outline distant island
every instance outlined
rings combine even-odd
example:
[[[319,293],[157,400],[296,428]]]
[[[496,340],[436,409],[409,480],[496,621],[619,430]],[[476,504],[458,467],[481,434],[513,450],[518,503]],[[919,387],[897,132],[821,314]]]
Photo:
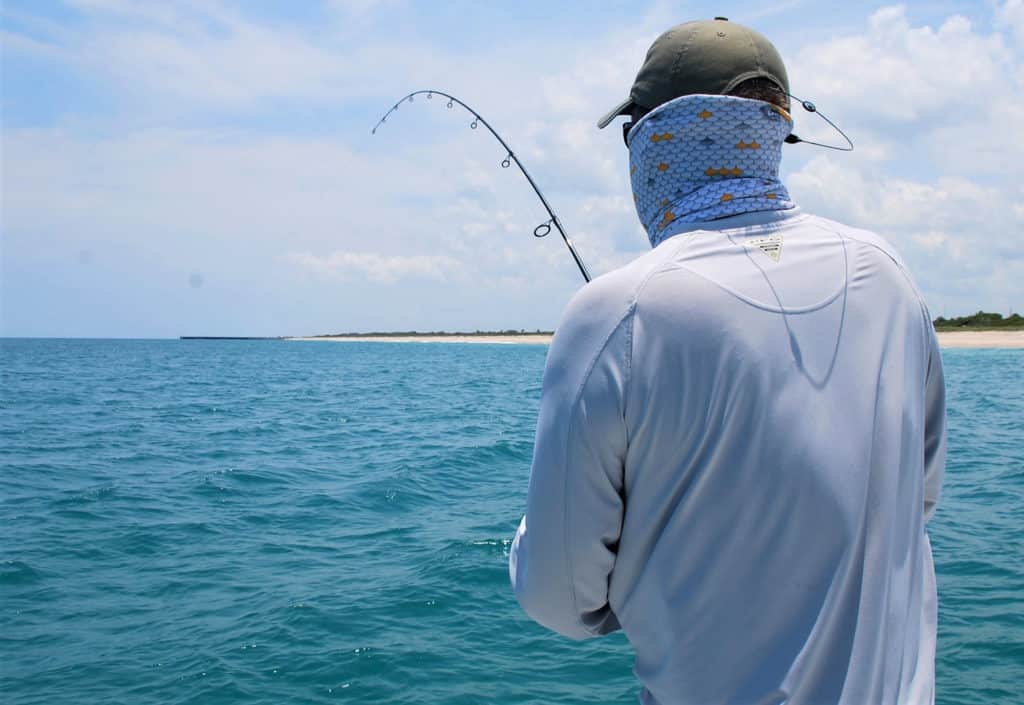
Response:
[[[1024,348],[1024,317],[1014,313],[1005,318],[1000,314],[980,311],[973,315],[947,319],[941,316],[933,322],[941,347],[972,348]],[[410,343],[450,343],[549,344],[554,332],[538,330],[532,331],[508,329],[506,330],[461,332],[439,331],[393,331],[325,334],[305,337],[289,338],[289,340],[326,341],[405,342]]]
[[[1024,330],[1024,317],[1016,313],[1004,318],[1001,314],[980,311],[969,316],[965,316],[948,319],[940,316],[933,321],[935,330],[941,332],[964,331],[1005,331]]]
[[[524,329],[508,329],[492,331],[477,330],[470,332],[430,331],[396,331],[349,333],[327,334],[303,337],[287,338],[294,341],[352,341],[402,343],[459,343],[524,344],[545,345],[550,343],[554,332],[540,330],[528,331]]]
[[[396,343],[400,342],[417,343],[481,343],[546,345],[550,343],[554,331],[546,330],[505,329],[501,330],[447,331],[385,331],[334,333],[307,336],[255,337],[233,336],[182,336],[182,340],[273,340],[296,341],[355,341]],[[1024,348],[1024,317],[1015,313],[1005,317],[1001,314],[979,311],[972,315],[953,318],[940,317],[932,321],[942,347],[990,348]]]
[[[324,334],[309,336],[304,336],[308,339],[323,338],[414,338],[420,337],[433,338],[451,337],[455,338],[488,337],[543,336],[552,336],[554,331],[544,331],[539,329],[532,331],[509,329],[505,330],[485,331],[478,330],[471,332],[430,331],[353,332]]]
[[[326,338],[342,338],[346,339],[359,338],[467,338],[478,337],[485,338],[527,336],[552,336],[554,331],[537,329],[533,331],[509,329],[505,330],[477,330],[470,332],[434,331],[395,331],[334,333],[304,336],[305,339]],[[1024,318],[1020,314],[1014,313],[1006,317],[998,313],[979,311],[974,314],[952,318],[938,317],[932,322],[936,331],[947,332],[963,330],[972,331],[1007,331],[1024,330]]]

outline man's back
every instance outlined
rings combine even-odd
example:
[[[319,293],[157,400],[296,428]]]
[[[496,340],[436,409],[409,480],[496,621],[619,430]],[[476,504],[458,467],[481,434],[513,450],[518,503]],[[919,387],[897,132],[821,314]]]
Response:
[[[569,306],[549,353],[528,509],[513,549],[513,583],[526,611],[549,627],[577,638],[623,628],[637,652],[636,673],[645,686],[644,701],[655,703],[917,703],[931,700],[936,622],[934,571],[924,526],[926,511],[937,499],[943,459],[943,410],[941,366],[927,312],[893,251],[878,236],[790,210],[723,218],[668,238],[650,253],[585,287]]]

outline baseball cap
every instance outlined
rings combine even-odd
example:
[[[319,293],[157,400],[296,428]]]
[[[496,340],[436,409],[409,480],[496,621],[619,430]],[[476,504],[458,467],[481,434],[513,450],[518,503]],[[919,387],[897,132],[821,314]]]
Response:
[[[630,114],[635,105],[650,110],[672,99],[689,94],[725,94],[742,81],[760,76],[772,81],[788,94],[789,88],[787,73],[780,55],[766,37],[756,31],[722,17],[711,20],[692,21],[675,26],[659,36],[651,46],[637,75],[628,97],[598,121],[598,128],[604,128],[617,116]]]

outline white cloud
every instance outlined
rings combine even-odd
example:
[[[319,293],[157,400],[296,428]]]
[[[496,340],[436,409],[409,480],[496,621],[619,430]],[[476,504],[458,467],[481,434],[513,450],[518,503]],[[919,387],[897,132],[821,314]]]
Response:
[[[352,252],[336,251],[325,257],[314,255],[310,253],[292,253],[288,255],[288,260],[318,274],[346,279],[361,276],[375,282],[390,284],[402,279],[413,277],[423,277],[440,281],[445,281],[459,276],[460,262],[452,257],[436,255],[405,255],[385,256],[371,252]]]
[[[1019,44],[1024,45],[1024,0],[1006,0],[1003,5],[999,7],[996,13],[996,20],[997,26],[1008,29],[1012,33]]]
[[[1002,70],[1012,59],[999,34],[986,35],[975,31],[968,19],[957,15],[947,18],[938,28],[912,26],[904,6],[890,6],[878,10],[870,17],[866,32],[805,46],[799,53],[792,70],[808,93],[847,112],[856,111],[872,118],[904,123],[919,121],[951,108],[963,109],[969,99],[991,96],[994,88],[1003,82]]]
[[[854,138],[858,150],[848,156],[809,152],[788,179],[791,192],[809,210],[876,231],[895,242],[929,298],[957,302],[966,310],[986,305],[1004,308],[1008,300],[1024,303],[1024,286],[1009,275],[1024,262],[1024,220],[1018,207],[1024,175],[1024,143],[1015,136],[1013,126],[1024,124],[1024,60],[1002,31],[1011,26],[1009,20],[996,23],[997,31],[985,33],[962,16],[948,17],[936,27],[913,25],[903,5],[875,11],[863,32],[805,46],[791,64],[801,83]],[[1019,12],[1013,0],[997,11],[997,18]],[[829,138],[826,131],[818,130],[812,134]]]
[[[952,238],[946,233],[941,231],[929,231],[929,232],[918,234],[913,236],[915,242],[928,251],[937,254],[942,253],[947,255],[954,260],[960,259],[963,254],[963,241]]]
[[[155,27],[143,30],[126,28],[97,33],[80,47],[80,57],[98,71],[108,73],[129,90],[176,100],[182,99],[211,104],[237,105],[269,98],[290,97],[325,100],[332,94],[332,88],[350,76],[349,67],[331,52],[309,43],[285,29],[272,30],[243,22],[233,22],[216,28],[196,28],[185,34],[177,27]]]
[[[28,18],[23,22],[33,28],[32,36],[6,33],[4,49],[61,59],[87,78],[115,82],[122,100],[135,100],[134,110],[148,109],[173,115],[211,107],[243,110],[278,98],[337,103],[376,89],[375,81],[365,79],[397,67],[395,57],[404,54],[388,44],[357,41],[376,11],[394,2],[365,0],[332,3],[327,14],[331,22],[314,30],[282,23],[273,25],[246,18],[241,12],[215,0],[157,3],[122,0],[67,0],[82,18],[80,31]]]

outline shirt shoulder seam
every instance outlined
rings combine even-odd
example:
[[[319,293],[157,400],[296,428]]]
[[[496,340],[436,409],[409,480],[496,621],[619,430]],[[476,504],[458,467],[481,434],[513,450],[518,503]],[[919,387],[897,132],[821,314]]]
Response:
[[[568,453],[569,441],[576,424],[579,405],[594,368],[614,336],[625,323],[627,327],[627,343],[624,357],[626,372],[623,388],[623,406],[628,395],[628,388],[631,374],[633,331],[632,323],[640,294],[654,275],[666,266],[663,262],[647,273],[637,286],[630,301],[629,305],[606,336],[589,362],[586,370],[574,394],[565,435],[565,447]],[[574,618],[581,628],[589,635],[598,636],[600,632],[593,630],[583,623],[579,612],[571,550],[571,511],[568,488],[569,473],[565,471],[563,479],[563,542],[566,547],[565,558],[565,566]],[[683,242],[673,252],[673,256],[688,243]]]

